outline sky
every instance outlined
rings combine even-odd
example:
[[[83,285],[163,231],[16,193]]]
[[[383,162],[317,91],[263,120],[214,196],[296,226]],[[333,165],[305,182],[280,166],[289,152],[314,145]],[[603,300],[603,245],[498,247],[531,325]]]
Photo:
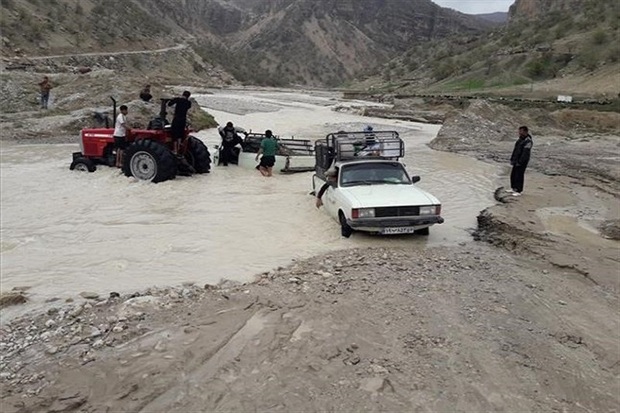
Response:
[[[443,7],[446,7],[454,9],[464,13],[473,14],[477,14],[497,12],[498,11],[507,12],[509,8],[514,2],[516,0],[433,0],[433,2]]]

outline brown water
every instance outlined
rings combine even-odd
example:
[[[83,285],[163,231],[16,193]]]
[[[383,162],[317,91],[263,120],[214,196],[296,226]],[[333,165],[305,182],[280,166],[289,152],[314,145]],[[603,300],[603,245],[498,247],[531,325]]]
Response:
[[[3,143],[1,153],[1,256],[2,290],[7,291],[17,286],[31,286],[30,294],[36,303],[54,297],[74,296],[82,291],[94,291],[104,295],[112,291],[129,292],[155,285],[177,285],[183,282],[214,283],[224,279],[250,282],[255,274],[324,252],[367,246],[424,248],[429,246],[470,241],[468,230],[475,226],[478,212],[493,203],[492,192],[498,171],[495,167],[466,157],[432,151],[425,145],[437,134],[438,126],[356,116],[331,110],[339,101],[336,94],[264,92],[219,92],[198,99],[222,123],[230,120],[242,127],[259,131],[269,128],[278,134],[309,138],[320,138],[331,132],[343,129],[359,130],[369,123],[377,129],[396,129],[406,142],[406,163],[410,172],[423,177],[419,186],[437,196],[443,203],[446,223],[432,227],[430,237],[411,236],[385,237],[357,234],[349,239],[341,239],[338,225],[316,207],[310,194],[312,174],[282,175],[267,180],[253,170],[218,167],[205,176],[185,177],[155,185],[126,178],[116,169],[101,167],[92,175],[68,171],[72,151],[78,150],[77,145],[16,145]],[[212,130],[197,135],[211,146],[218,142],[217,132]]]

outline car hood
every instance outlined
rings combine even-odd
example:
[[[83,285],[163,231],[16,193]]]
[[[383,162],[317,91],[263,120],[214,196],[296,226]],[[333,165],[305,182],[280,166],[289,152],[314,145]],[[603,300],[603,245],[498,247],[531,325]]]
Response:
[[[358,208],[369,207],[379,207],[435,205],[440,204],[439,200],[427,192],[412,185],[366,185],[368,186],[341,187],[342,194],[349,198],[353,206]]]

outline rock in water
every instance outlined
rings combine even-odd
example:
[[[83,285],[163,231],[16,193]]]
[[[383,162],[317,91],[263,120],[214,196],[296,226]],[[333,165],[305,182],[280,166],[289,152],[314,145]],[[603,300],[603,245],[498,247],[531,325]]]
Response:
[[[86,299],[97,299],[99,298],[99,294],[92,292],[82,292],[81,291],[80,296]]]
[[[4,293],[0,294],[0,308],[4,308],[10,306],[22,304],[27,302],[27,298],[22,294],[18,292],[10,292],[8,293]]]

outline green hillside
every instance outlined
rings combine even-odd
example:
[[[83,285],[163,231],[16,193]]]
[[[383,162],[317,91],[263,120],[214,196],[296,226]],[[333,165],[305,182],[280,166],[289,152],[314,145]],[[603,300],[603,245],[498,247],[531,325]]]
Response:
[[[386,64],[380,74],[368,77],[353,87],[358,88],[368,88],[405,93],[418,91],[433,92],[464,92],[471,93],[509,89],[524,85],[530,86],[544,82],[571,90],[591,90],[601,93],[618,94],[620,86],[616,75],[620,58],[620,3],[615,0],[582,0],[579,8],[559,8],[545,12],[532,19],[514,14],[509,23],[484,35],[455,36],[445,39],[437,39],[427,43],[414,45],[404,54]],[[608,81],[600,79],[599,73]]]

